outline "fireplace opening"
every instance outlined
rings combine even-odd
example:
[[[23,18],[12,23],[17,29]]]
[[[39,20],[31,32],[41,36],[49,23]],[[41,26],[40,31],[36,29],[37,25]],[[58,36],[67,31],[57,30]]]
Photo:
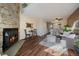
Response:
[[[3,31],[3,52],[4,52],[9,49],[12,45],[18,41],[18,28],[4,28]]]

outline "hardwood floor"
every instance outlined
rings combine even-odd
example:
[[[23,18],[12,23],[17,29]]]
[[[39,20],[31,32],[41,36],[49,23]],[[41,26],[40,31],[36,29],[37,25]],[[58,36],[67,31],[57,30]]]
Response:
[[[26,40],[23,45],[17,53],[16,56],[53,56],[53,54],[49,53],[46,52],[45,49],[49,49],[48,48],[39,44],[39,42],[44,38],[37,37],[33,37],[29,40]],[[54,50],[51,50],[51,49],[47,51],[52,52],[50,51],[54,52]],[[73,51],[69,51],[71,52]],[[63,55],[62,53],[61,55]],[[76,54],[72,54],[74,55]],[[70,54],[72,55],[71,53]]]
[[[43,55],[47,56],[45,55],[51,55],[49,54],[44,52],[43,50],[47,48],[48,47],[45,47],[41,45],[39,45],[39,43],[41,40],[39,37],[35,37],[29,40],[26,40],[23,45],[17,53],[16,56],[41,56],[39,55],[43,56],[41,55],[45,56]]]

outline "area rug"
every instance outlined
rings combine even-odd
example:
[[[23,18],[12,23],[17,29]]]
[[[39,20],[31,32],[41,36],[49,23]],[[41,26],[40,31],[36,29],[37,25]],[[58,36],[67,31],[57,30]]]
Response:
[[[59,52],[63,53],[67,50],[66,45],[64,40],[61,41],[64,43],[59,42],[61,43],[59,43],[47,42],[46,39],[46,38],[39,43],[39,44],[45,46],[49,48],[44,50],[47,52],[49,52],[49,49],[51,49],[55,51],[59,51],[57,52],[56,53],[57,54]],[[55,53],[53,54],[55,55]]]

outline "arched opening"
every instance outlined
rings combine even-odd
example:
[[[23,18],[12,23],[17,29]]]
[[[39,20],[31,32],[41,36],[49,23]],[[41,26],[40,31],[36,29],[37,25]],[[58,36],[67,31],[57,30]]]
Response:
[[[79,20],[75,21],[72,27],[72,31],[76,32],[74,33],[79,33]]]

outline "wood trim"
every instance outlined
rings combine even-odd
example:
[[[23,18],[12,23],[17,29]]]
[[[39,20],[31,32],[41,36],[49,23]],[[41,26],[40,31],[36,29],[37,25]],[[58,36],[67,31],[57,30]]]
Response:
[[[79,8],[78,8],[68,17],[67,22],[67,24],[70,26],[72,26],[75,21],[78,20],[79,20]]]

